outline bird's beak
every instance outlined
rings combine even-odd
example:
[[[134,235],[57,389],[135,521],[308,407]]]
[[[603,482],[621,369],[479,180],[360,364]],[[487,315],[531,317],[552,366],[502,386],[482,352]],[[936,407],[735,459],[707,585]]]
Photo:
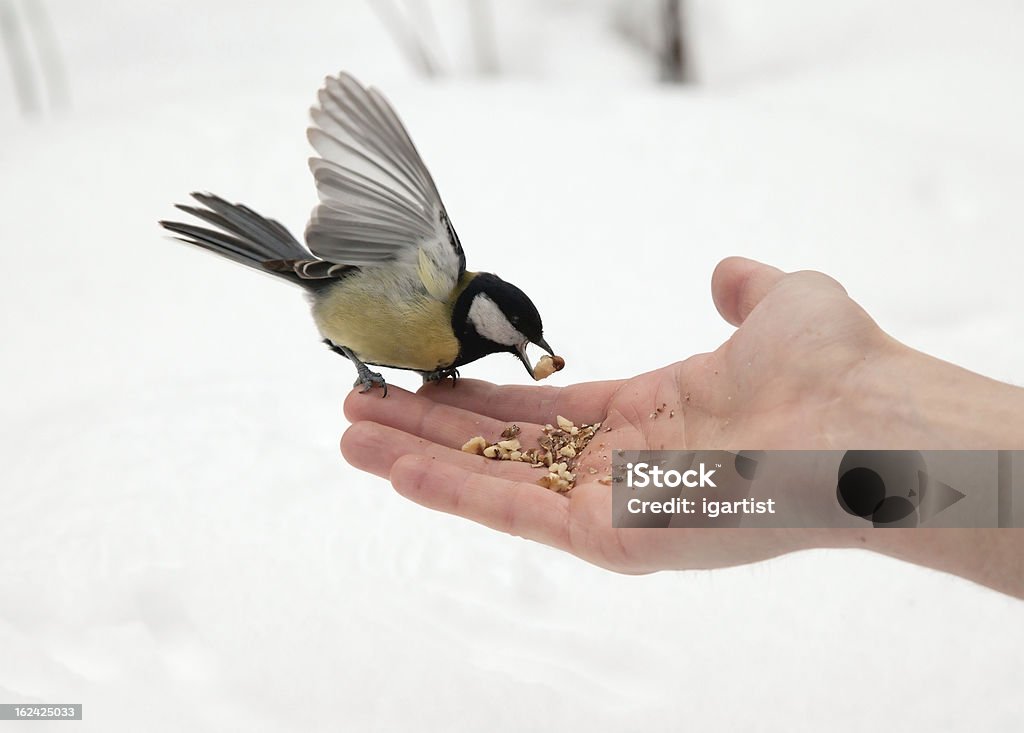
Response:
[[[534,370],[527,354],[527,347],[530,342],[529,341],[525,341],[516,346],[516,353],[522,363],[531,377],[535,379],[534,374]]]
[[[536,380],[534,369],[527,354],[527,348],[530,343],[534,343],[554,357],[554,352],[548,344],[545,339],[542,338],[535,342],[527,340],[516,346],[516,353],[522,363],[531,377]]]

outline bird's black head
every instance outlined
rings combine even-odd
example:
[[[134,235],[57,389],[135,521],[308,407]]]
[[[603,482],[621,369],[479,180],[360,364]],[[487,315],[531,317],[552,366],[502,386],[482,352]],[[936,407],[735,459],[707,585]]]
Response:
[[[491,353],[506,352],[516,354],[532,377],[533,368],[526,353],[526,347],[532,342],[551,354],[555,355],[543,337],[543,326],[539,312],[527,295],[517,287],[490,273],[480,273],[473,278],[458,298],[453,311],[452,324],[461,346],[460,354],[456,366],[468,363]]]

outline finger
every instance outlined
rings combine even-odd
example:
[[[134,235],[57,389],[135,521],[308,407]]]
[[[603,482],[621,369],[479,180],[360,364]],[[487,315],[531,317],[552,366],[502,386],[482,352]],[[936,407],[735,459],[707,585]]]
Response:
[[[725,320],[735,326],[739,326],[770,291],[786,274],[774,267],[752,260],[740,257],[729,257],[719,263],[712,276],[712,294],[717,309]]]
[[[429,440],[374,422],[362,421],[354,424],[344,434],[341,441],[341,451],[346,461],[357,468],[387,479],[395,462],[404,455],[423,455],[466,470],[511,481],[536,481],[542,474],[528,464],[519,462],[494,460],[440,445]]]
[[[500,478],[483,476],[425,456],[409,455],[399,459],[392,468],[390,479],[398,493],[415,502],[429,508],[461,516],[496,530],[544,543],[563,550],[569,550],[568,516],[568,501],[565,497],[532,483],[508,481]]]
[[[799,283],[803,287],[811,287],[821,290],[834,290],[846,296],[847,292],[844,286],[832,277],[822,272],[811,270],[801,270],[789,274],[786,279],[795,283]]]
[[[474,436],[481,436],[492,442],[498,440],[509,423],[483,414],[440,403],[392,386],[386,399],[373,392],[363,393],[354,389],[345,400],[344,411],[350,422],[370,421],[386,425],[445,446],[458,449]],[[540,425],[519,422],[521,432],[519,439],[523,446],[535,446],[542,435]]]
[[[459,379],[454,388],[446,384],[425,385],[418,393],[435,402],[468,410],[506,422],[513,421],[540,424],[554,423],[557,416],[561,415],[577,424],[600,422],[604,419],[608,402],[622,384],[622,380],[584,383],[566,387],[505,385],[501,386],[480,380]]]

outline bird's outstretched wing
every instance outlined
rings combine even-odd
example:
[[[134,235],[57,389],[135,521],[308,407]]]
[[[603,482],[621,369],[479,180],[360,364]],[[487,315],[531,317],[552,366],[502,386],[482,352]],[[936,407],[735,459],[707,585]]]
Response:
[[[407,267],[416,273],[431,296],[445,300],[465,270],[465,256],[430,174],[395,111],[377,90],[365,87],[345,73],[327,78],[311,114],[313,122],[307,136],[320,157],[309,160],[320,200],[305,231],[306,242],[313,254],[331,263],[369,267],[385,265]]]

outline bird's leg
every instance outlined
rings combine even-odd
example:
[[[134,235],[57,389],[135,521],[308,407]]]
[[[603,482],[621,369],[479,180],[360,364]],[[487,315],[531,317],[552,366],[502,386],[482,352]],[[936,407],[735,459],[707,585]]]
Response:
[[[424,385],[431,382],[439,382],[450,377],[452,378],[452,386],[454,386],[460,375],[456,368],[446,368],[430,372],[421,373]]]
[[[365,393],[375,387],[380,387],[384,390],[382,397],[386,397],[388,389],[386,382],[382,375],[369,369],[366,364],[359,360],[351,350],[343,346],[337,345],[332,342],[328,339],[324,339],[323,343],[327,345],[332,351],[349,359],[356,366],[358,377],[353,386],[363,385],[361,392]]]

